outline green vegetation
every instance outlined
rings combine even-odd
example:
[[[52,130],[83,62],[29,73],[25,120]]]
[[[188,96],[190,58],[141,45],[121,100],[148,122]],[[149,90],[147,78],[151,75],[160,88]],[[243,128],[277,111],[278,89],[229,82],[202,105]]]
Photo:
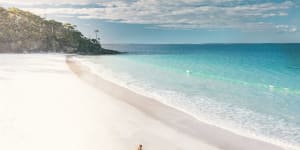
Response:
[[[31,13],[16,8],[12,8],[6,9],[0,7],[0,53],[20,53],[49,52],[77,53],[82,54],[113,54],[118,52],[110,50],[103,49],[100,44],[98,40],[94,39],[89,39],[84,36],[80,31],[76,30],[76,26],[68,23],[63,24],[54,20],[47,20]]]

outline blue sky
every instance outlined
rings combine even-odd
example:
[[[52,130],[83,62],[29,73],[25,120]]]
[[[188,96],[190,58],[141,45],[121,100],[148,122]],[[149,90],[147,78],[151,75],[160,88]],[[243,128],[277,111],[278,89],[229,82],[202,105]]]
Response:
[[[6,7],[16,7],[27,10],[50,19],[54,19],[65,22],[69,22],[77,25],[79,30],[83,32],[88,37],[95,37],[93,30],[100,29],[101,42],[104,43],[255,43],[278,42],[282,43],[289,42],[300,42],[300,0],[163,0],[63,0],[25,0],[0,0],[0,5]]]

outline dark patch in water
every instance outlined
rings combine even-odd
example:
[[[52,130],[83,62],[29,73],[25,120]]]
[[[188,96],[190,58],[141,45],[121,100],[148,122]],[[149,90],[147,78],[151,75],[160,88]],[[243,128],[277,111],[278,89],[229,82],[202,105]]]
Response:
[[[293,66],[289,66],[286,68],[292,69],[296,69],[296,70],[300,69],[300,67],[296,66],[295,67]]]

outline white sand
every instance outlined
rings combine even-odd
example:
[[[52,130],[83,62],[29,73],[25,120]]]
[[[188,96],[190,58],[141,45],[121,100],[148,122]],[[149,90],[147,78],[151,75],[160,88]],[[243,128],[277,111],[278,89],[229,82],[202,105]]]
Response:
[[[173,129],[182,134],[170,136],[176,138],[181,138],[178,140],[173,140],[168,143],[164,140],[160,138],[165,134],[166,129],[162,129],[159,127],[150,128],[147,126],[153,124],[151,123],[142,124],[143,128],[148,131],[155,132],[159,132],[156,139],[152,139],[152,135],[144,134],[142,135],[146,138],[145,143],[150,139],[152,141],[159,140],[152,144],[157,147],[157,142],[163,142],[163,144],[158,144],[158,149],[167,149],[170,147],[163,147],[170,144],[179,149],[176,143],[183,147],[182,149],[210,149],[211,147],[206,146],[205,148],[202,146],[198,147],[197,144],[204,143],[208,143],[219,149],[226,150],[279,150],[283,148],[266,142],[241,136],[220,128],[204,123],[185,113],[161,103],[156,100],[139,94],[112,82],[107,81],[95,74],[88,67],[71,57],[68,56],[67,63],[72,71],[81,79],[90,85],[96,88],[100,91],[112,96],[115,100],[119,100],[133,106],[141,112],[143,112],[149,118],[153,118]],[[183,135],[187,135],[188,137],[198,141],[197,143],[186,141]],[[145,120],[141,119],[142,123]]]
[[[65,57],[62,55],[0,55],[0,150],[134,150],[138,144],[142,143],[144,146],[144,150],[178,150],[182,149],[189,150],[213,150],[215,148],[190,135],[164,123],[131,105],[108,95],[91,86],[74,75],[65,63]]]

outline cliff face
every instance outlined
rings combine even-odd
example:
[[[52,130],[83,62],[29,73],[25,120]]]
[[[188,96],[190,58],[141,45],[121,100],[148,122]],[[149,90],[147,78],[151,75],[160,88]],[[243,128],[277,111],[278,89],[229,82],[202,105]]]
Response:
[[[74,25],[68,24],[63,24],[59,22],[52,20],[47,20],[31,13],[14,8],[5,9],[0,7],[0,53],[20,53],[29,52],[27,53],[36,52],[62,52],[69,53],[92,54],[100,54],[108,52],[104,49],[102,49],[100,44],[97,40],[93,39],[89,39],[83,36],[82,33],[76,30]]]

